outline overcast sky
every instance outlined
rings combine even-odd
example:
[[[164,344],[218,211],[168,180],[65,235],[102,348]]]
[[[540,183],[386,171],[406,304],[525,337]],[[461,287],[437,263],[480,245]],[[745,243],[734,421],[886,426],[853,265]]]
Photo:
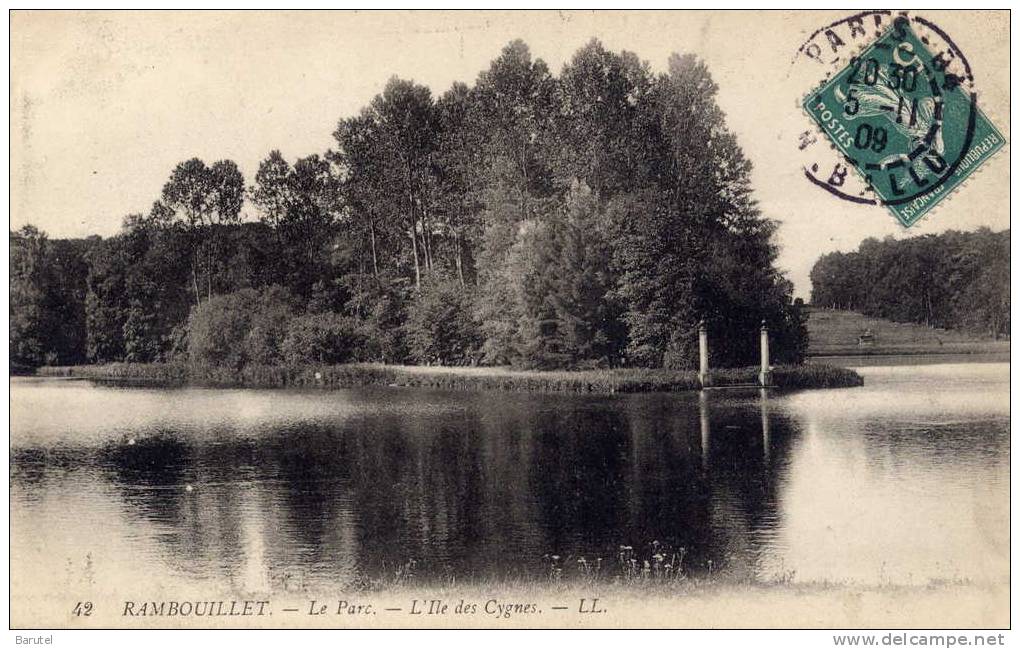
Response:
[[[1000,153],[929,218],[905,232],[883,208],[852,205],[832,197],[805,181],[796,141],[811,124],[798,102],[822,78],[809,65],[791,64],[799,46],[815,29],[845,16],[841,11],[754,14],[708,12],[366,13],[15,13],[11,22],[11,228],[33,223],[56,238],[115,234],[125,214],[148,211],[176,162],[196,156],[208,161],[234,159],[250,183],[260,160],[275,147],[289,160],[330,149],[337,119],[357,113],[394,74],[427,85],[438,96],[455,81],[471,83],[510,39],[523,38],[557,75],[571,54],[595,36],[612,50],[631,49],[661,73],[671,52],[693,52],[705,59],[720,88],[719,102],[754,168],[753,181],[764,214],[779,221],[780,265],[806,298],[810,266],[821,253],[853,249],[865,237],[899,236],[988,226],[998,230],[1009,226],[1008,152]],[[1009,140],[1009,14],[925,13],[948,33],[973,64],[982,108]]]

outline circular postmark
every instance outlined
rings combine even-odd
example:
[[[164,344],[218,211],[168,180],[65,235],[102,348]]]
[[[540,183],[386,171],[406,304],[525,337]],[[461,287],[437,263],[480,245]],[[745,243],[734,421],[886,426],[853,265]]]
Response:
[[[965,55],[942,29],[924,17],[903,12],[870,11],[858,13],[816,30],[799,48],[792,65],[811,70],[819,77],[803,96],[802,107],[815,125],[801,134],[798,143],[807,180],[835,196],[855,203],[885,205],[904,226],[912,225],[962,182],[970,172],[1002,146],[1004,140],[978,108],[972,70]]]

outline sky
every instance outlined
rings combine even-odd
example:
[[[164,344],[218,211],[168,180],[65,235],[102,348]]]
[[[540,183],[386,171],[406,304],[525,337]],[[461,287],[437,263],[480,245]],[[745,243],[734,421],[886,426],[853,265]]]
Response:
[[[987,226],[997,230],[1009,227],[1009,150],[1002,151],[921,223],[904,230],[884,208],[847,203],[810,184],[803,176],[804,156],[797,147],[800,134],[814,127],[798,104],[825,75],[796,52],[813,31],[845,16],[847,12],[590,12],[14,12],[11,19],[11,229],[31,222],[54,238],[116,234],[125,214],[148,211],[177,162],[196,156],[208,162],[232,158],[251,183],[259,161],[276,148],[290,161],[331,148],[337,120],[355,114],[395,75],[429,86],[437,97],[457,80],[471,84],[511,39],[522,38],[556,75],[574,52],[594,37],[614,51],[631,50],[661,73],[671,53],[695,53],[705,60],[719,88],[718,101],[753,168],[752,183],[763,213],[778,222],[779,266],[794,283],[797,296],[809,297],[809,269],[822,253],[853,250],[866,237],[906,236]],[[950,36],[972,64],[981,108],[1009,141],[1009,13],[924,12]]]

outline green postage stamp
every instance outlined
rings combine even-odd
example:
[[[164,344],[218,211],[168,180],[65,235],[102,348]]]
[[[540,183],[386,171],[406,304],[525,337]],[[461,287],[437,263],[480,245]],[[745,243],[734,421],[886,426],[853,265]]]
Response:
[[[977,106],[976,93],[969,89],[971,74],[953,72],[951,52],[930,53],[927,37],[919,36],[910,21],[901,18],[843,68],[805,98],[803,106],[847,160],[847,166],[856,169],[879,201],[906,227],[913,225],[950,194],[1006,143],[1002,135]]]

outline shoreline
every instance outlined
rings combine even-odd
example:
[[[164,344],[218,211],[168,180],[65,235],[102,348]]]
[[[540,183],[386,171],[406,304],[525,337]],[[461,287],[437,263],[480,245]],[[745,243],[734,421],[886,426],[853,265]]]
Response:
[[[921,357],[934,356],[1010,355],[1010,341],[1000,341],[996,343],[983,343],[948,345],[937,347],[922,345],[892,345],[877,347],[838,346],[822,347],[809,350],[805,357],[805,362],[815,358],[828,358],[849,356],[856,357],[913,356]]]
[[[702,389],[696,371],[634,368],[564,371],[515,370],[507,367],[440,367],[369,364],[279,366],[246,366],[238,370],[171,363],[112,363],[100,365],[38,367],[33,376],[79,378],[106,381],[225,387],[287,388],[294,387],[311,387],[329,389],[369,386],[406,387],[461,391],[484,391],[600,394],[691,391]],[[796,366],[775,366],[772,371],[772,389],[819,389],[862,386],[863,378],[854,370],[830,365],[813,363]],[[711,372],[711,387],[737,387],[758,388],[758,367],[717,369]]]
[[[948,364],[997,363],[1009,363],[1011,359],[1009,352],[974,352],[972,353],[893,353],[871,354],[843,354],[808,356],[804,362],[808,364],[824,364],[842,367],[858,368],[880,366],[916,366]]]

